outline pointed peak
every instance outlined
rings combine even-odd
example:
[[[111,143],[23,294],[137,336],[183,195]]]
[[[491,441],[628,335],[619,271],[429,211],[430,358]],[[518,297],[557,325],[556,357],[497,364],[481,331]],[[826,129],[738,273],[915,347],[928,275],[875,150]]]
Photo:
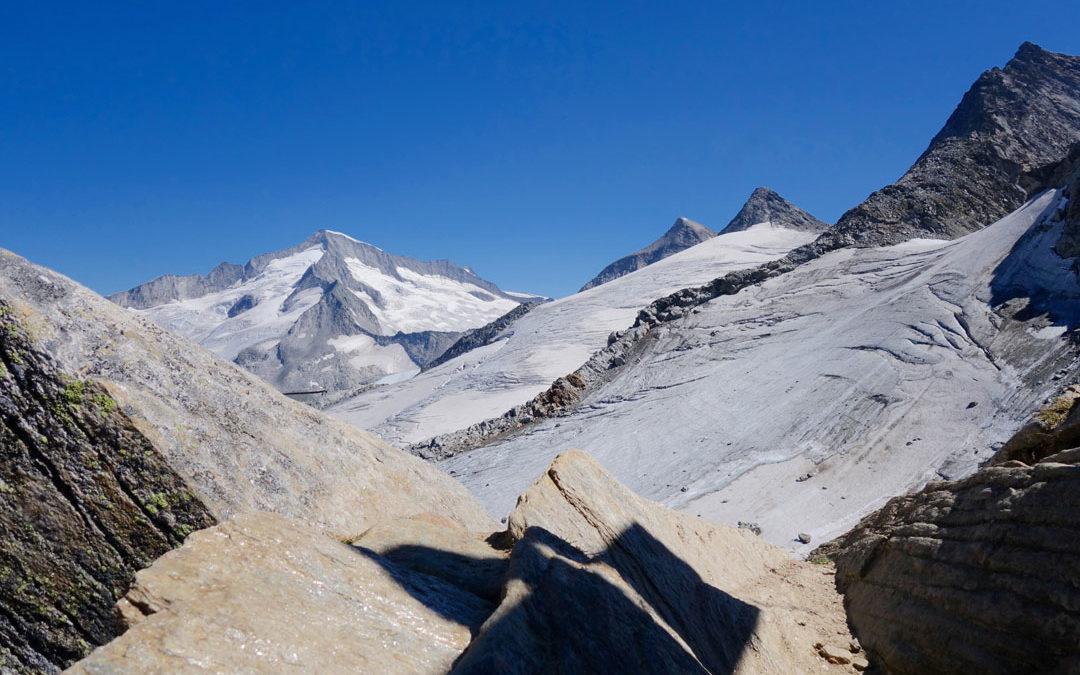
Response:
[[[665,233],[664,237],[684,231],[690,231],[708,235],[710,237],[717,234],[696,221],[679,216],[669,230]]]
[[[824,231],[828,225],[787,201],[776,192],[766,187],[758,187],[752,193],[738,213],[720,233],[728,233],[741,231],[759,223],[769,222],[776,226],[809,231]]]

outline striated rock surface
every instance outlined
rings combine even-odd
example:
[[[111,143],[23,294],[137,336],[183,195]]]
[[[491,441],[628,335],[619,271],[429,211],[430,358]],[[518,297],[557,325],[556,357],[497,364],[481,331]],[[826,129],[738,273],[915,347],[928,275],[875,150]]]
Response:
[[[559,455],[544,475],[520,499],[508,521],[508,536],[515,541],[503,600],[458,663],[453,673],[645,672],[780,673],[828,670],[829,666],[815,651],[814,644],[849,640],[838,599],[821,567],[798,561],[748,533],[678,514],[635,496],[580,450]]]
[[[207,508],[101,387],[63,374],[51,357],[37,349],[6,303],[0,299],[0,673],[53,673],[122,632],[111,607],[126,591],[134,573],[179,544],[189,532],[215,524]]]
[[[825,549],[837,562],[837,587],[843,593],[850,624],[873,661],[892,673],[1063,673],[1080,671],[1080,540],[1076,533],[1076,514],[1080,506],[1080,453],[1070,449],[1031,466],[1015,461],[987,468],[961,481],[931,484],[917,494],[898,497]]]
[[[120,606],[132,627],[122,636],[67,671],[79,675],[158,672],[181,673],[446,673],[492,609],[488,603],[435,577],[417,573],[370,552],[334,541],[318,532],[273,514],[247,514],[191,536],[185,544],[140,573]]]
[[[720,233],[727,233],[745,230],[756,224],[767,222],[780,227],[815,232],[825,231],[829,226],[805,211],[793,205],[774,191],[764,187],[757,187],[742,208]]]
[[[617,260],[606,267],[595,277],[578,290],[584,291],[635,271],[716,236],[717,233],[690,219],[679,217],[668,231],[658,239],[644,248]]]
[[[494,529],[494,524],[462,486],[430,465],[391,448],[367,433],[330,419],[307,406],[286,399],[257,377],[140,318],[54,272],[38,267],[11,253],[0,250],[0,298],[9,304],[12,316],[25,328],[36,348],[52,355],[58,367],[70,376],[99,383],[137,429],[218,519],[253,510],[272,511],[323,528],[338,537],[355,536],[380,520],[431,511],[475,530]]]

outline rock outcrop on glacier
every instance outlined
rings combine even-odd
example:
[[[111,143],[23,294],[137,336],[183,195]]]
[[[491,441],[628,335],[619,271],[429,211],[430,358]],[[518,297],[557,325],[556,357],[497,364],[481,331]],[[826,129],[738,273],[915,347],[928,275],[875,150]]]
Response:
[[[521,499],[504,533],[469,532],[441,518],[428,516],[378,525],[349,546],[273,515],[245,515],[191,536],[185,544],[142,572],[121,605],[132,628],[76,665],[71,673],[182,672],[262,672],[501,673],[598,672],[649,673],[730,673],[853,672],[861,657],[846,650],[851,641],[828,568],[795,560],[746,532],[707,523],[663,509],[628,492],[582,452],[561,455]],[[826,645],[842,657],[833,664],[821,655]]]
[[[829,226],[805,211],[793,205],[774,191],[764,187],[758,187],[752,193],[748,200],[736,215],[721,232],[726,233],[741,231],[759,223],[768,222],[774,225],[792,229],[814,232],[824,232]]]
[[[340,233],[321,230],[296,247],[255,257],[244,266],[223,263],[206,276],[163,276],[110,298],[259,375],[284,391],[347,390],[392,374],[414,370],[431,362],[468,330],[487,324],[531,296],[508,295],[470,270],[445,260],[426,262],[390,254]]]
[[[843,593],[850,624],[873,661],[895,674],[976,672],[990,674],[1075,672],[1080,666],[1080,589],[1080,539],[1076,535],[1076,515],[1080,502],[1080,450],[1070,449],[1029,464],[1014,460],[982,470],[964,480],[930,484],[920,492],[895,498],[823,550],[837,561],[836,587]],[[1080,419],[1075,413],[1067,422],[1047,434],[1053,443],[1074,447]]]
[[[672,226],[659,238],[647,246],[610,264],[582,287],[579,291],[584,291],[635,271],[716,236],[717,233],[690,219],[679,217]]]

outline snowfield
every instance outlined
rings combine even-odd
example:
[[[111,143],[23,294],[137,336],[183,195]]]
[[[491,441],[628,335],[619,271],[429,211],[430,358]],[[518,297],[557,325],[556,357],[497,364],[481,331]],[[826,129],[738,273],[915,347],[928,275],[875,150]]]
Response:
[[[732,270],[751,267],[779,257],[817,235],[762,223],[742,232],[721,235],[620,278],[560,300],[540,305],[512,324],[493,343],[460,356],[405,382],[369,390],[328,408],[329,415],[377,433],[390,443],[407,445],[499,415],[546,389],[554,379],[573,371],[606,343],[609,333],[630,326],[639,310],[652,300],[686,286],[703,283]]]
[[[932,479],[967,475],[1019,426],[1053,388],[1053,374],[1075,356],[1060,334],[1079,317],[1077,277],[1051,249],[1062,227],[1045,220],[1062,198],[1049,191],[992,226],[951,242],[916,240],[894,247],[838,250],[763,284],[709,302],[685,318],[656,328],[644,341],[640,357],[590,393],[571,415],[543,421],[508,439],[445,460],[441,466],[464,482],[496,518],[509,512],[515,500],[558,453],[573,447],[585,450],[634,491],[663,504],[720,523],[757,522],[765,539],[800,554],[844,531],[892,496],[918,488]],[[538,363],[558,363],[549,373],[570,371],[609,328],[629,326],[633,311],[603,310],[614,302],[584,293],[536,310],[505,341],[407,383],[428,382],[425,403],[375,428],[401,442],[452,426],[441,420],[468,403],[460,423],[541,389]],[[642,303],[628,288],[666,264],[681,287],[695,284],[676,256],[590,292],[625,289],[629,305]],[[723,235],[684,252],[699,263],[725,249]],[[496,402],[481,399],[482,377],[516,394]],[[586,340],[575,335],[589,321],[601,325]],[[800,531],[813,535],[809,546],[794,541]],[[529,338],[545,330],[563,340]],[[572,323],[574,330],[557,331],[555,323]]]

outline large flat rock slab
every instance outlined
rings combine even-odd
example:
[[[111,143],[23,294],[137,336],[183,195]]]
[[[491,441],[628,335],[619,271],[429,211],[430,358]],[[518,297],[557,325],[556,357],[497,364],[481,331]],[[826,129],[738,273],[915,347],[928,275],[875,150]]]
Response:
[[[316,531],[270,513],[246,514],[189,537],[184,546],[160,558],[154,565],[140,573],[121,606],[132,627],[123,635],[68,670],[75,675],[164,672],[177,673],[446,673],[492,609],[488,603],[439,579],[408,570],[370,552],[335,541]]]

